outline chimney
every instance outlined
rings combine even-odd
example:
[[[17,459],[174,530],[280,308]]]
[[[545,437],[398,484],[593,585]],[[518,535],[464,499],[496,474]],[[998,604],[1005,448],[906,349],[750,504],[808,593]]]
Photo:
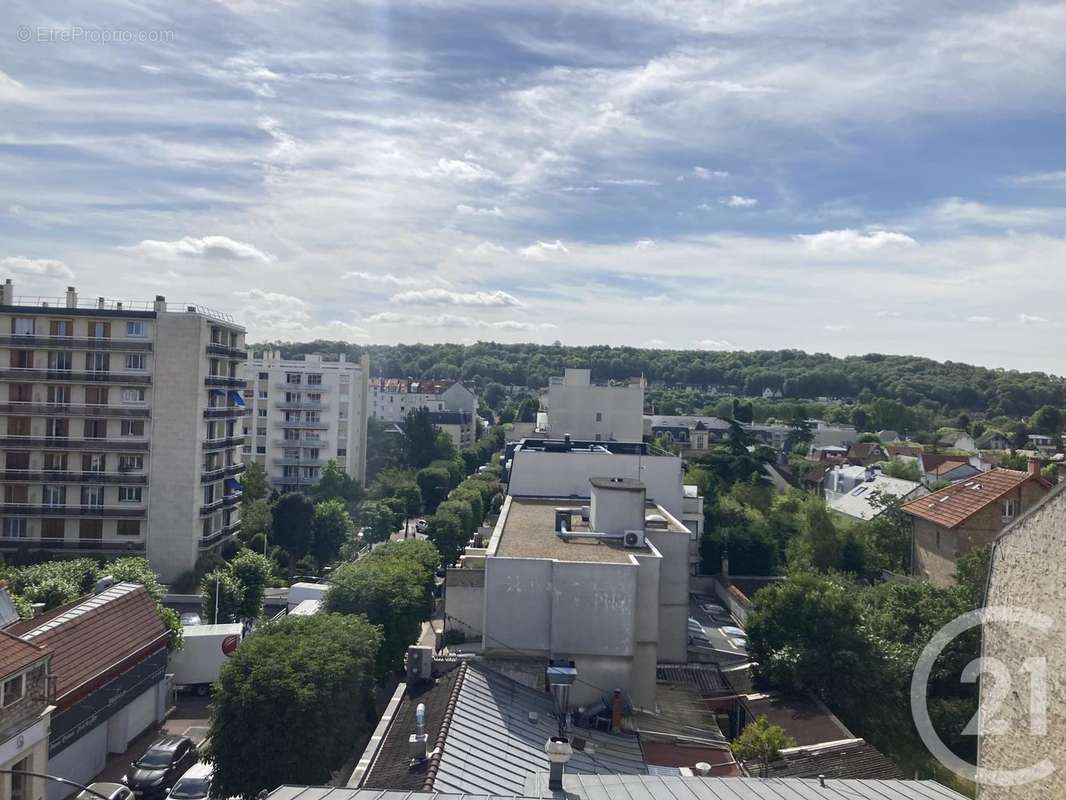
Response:
[[[645,510],[646,488],[642,482],[631,478],[594,478],[590,478],[590,527],[595,533],[622,534],[628,531],[643,531],[645,527]]]
[[[1035,458],[1028,458],[1027,471],[1030,476],[1039,477],[1041,473],[1041,463],[1039,459]]]
[[[97,298],[97,307],[102,310],[106,308],[106,297],[101,296]]]
[[[697,776],[707,777],[711,775],[712,767],[710,763],[706,762],[699,762],[694,765],[693,770],[694,774]]]
[[[12,279],[6,279],[0,289],[0,304],[5,305],[14,305],[14,287]]]
[[[723,550],[721,556],[721,573],[722,577],[728,579],[729,575],[729,558],[727,550]]]
[[[67,308],[77,308],[78,300],[78,296],[74,286],[68,286],[65,295],[65,303]]]
[[[559,736],[564,737],[565,733],[571,687],[576,679],[577,671],[572,661],[553,662],[546,670],[546,678],[552,694],[556,702]]]
[[[416,733],[409,736],[409,752],[413,763],[421,763],[426,761],[428,757],[428,736],[425,732],[425,716],[426,710],[424,704],[419,703],[416,709]]]
[[[166,311],[166,301],[165,296],[157,295],[155,299],[153,308],[156,313],[161,313]]]
[[[611,726],[612,732],[617,733],[621,731],[622,725],[622,706],[621,689],[615,689],[613,695],[611,705]]]
[[[548,788],[553,791],[563,791],[563,779],[565,764],[572,758],[573,751],[568,739],[564,737],[551,737],[545,744],[545,751],[550,763],[550,767]]]

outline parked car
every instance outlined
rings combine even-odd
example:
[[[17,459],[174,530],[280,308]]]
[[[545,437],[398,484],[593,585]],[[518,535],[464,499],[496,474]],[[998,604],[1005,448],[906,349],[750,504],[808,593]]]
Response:
[[[180,615],[180,621],[183,626],[196,626],[202,624],[201,616],[195,612],[182,612]]]
[[[169,794],[170,800],[208,800],[211,795],[213,776],[213,764],[201,761],[192,766],[174,785]]]
[[[416,533],[425,533],[428,526],[427,520],[423,519],[418,519],[415,524]]]
[[[698,633],[690,630],[688,636],[688,644],[691,646],[706,647],[710,648],[712,645],[710,640],[704,633],[700,632]]]
[[[704,612],[713,615],[725,615],[725,609],[720,605],[712,603],[703,603],[699,606]]]
[[[735,626],[722,626],[720,629],[723,634],[730,638],[747,639],[747,633],[742,629]]]
[[[198,760],[196,749],[191,739],[184,736],[166,736],[153,743],[138,760],[131,763],[130,771],[123,777],[122,782],[131,789],[138,800],[162,800],[177,781]]]
[[[75,800],[100,800],[99,794],[109,798],[112,800],[133,800],[133,793],[129,788],[119,783],[101,782],[89,784],[86,788],[91,791],[82,791],[77,794]]]
[[[703,632],[703,625],[696,619],[692,617],[688,617],[688,627],[690,631],[694,631]]]

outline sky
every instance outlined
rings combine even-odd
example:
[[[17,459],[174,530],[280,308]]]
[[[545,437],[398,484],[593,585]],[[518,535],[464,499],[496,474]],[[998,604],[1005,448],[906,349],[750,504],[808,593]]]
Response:
[[[791,348],[838,354],[883,352],[1066,374],[1066,27],[1066,3],[884,0],[572,0],[218,1],[7,0],[0,24],[0,276],[14,279],[17,295],[57,296],[71,284],[84,296],[195,302],[231,313],[248,328],[249,340],[331,338],[360,343],[522,341],[745,350]]]

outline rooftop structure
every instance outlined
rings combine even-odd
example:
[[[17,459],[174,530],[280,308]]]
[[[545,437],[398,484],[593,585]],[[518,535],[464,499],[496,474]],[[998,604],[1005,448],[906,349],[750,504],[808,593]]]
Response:
[[[973,479],[946,487],[930,495],[907,503],[903,508],[907,513],[945,528],[955,528],[1029,481],[1037,481],[1048,487],[1038,473],[1001,469],[994,469]]]
[[[828,505],[831,510],[859,520],[871,520],[883,512],[885,502],[892,498],[908,500],[923,496],[929,492],[920,483],[886,476],[877,469],[860,467],[837,467],[830,472],[825,490]]]
[[[552,377],[549,381],[546,398],[549,432],[556,437],[568,434],[574,438],[598,441],[640,441],[643,432],[644,379],[635,377],[624,383],[610,384],[594,384],[591,380],[591,370],[566,368],[562,377]]]

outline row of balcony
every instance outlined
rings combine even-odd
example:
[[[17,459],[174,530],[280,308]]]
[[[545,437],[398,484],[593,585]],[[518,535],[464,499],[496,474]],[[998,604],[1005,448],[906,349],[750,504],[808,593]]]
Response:
[[[56,417],[93,417],[149,418],[151,414],[149,407],[130,407],[106,405],[92,405],[61,403],[41,403],[21,401],[14,401],[6,403],[0,403],[0,413],[6,413],[24,415],[36,415]]]
[[[303,466],[307,467],[320,466],[324,466],[326,461],[320,458],[283,457],[271,459],[273,464],[283,466]]]
[[[220,543],[237,535],[240,530],[240,520],[222,528],[208,536],[201,536],[199,543],[200,549],[212,547]]]
[[[227,406],[225,407],[210,407],[205,409],[203,414],[204,418],[211,419],[234,419],[242,417],[248,414],[249,410],[243,406]]]
[[[151,383],[151,376],[140,373],[117,373],[106,370],[92,371],[77,371],[65,369],[43,369],[24,367],[0,367],[0,378],[18,382],[30,382],[34,381],[56,383],[117,383],[131,385],[145,385]]]
[[[68,471],[7,469],[0,471],[0,481],[12,483],[82,483],[103,484],[146,485],[148,481],[147,475],[143,473],[123,472],[94,472],[88,471],[76,472]]]
[[[0,503],[0,513],[19,515],[30,515],[61,516],[70,517],[93,516],[116,518],[134,518],[146,516],[146,509],[142,507],[133,507],[90,505],[53,505],[22,503],[5,503]]]
[[[242,377],[218,375],[209,375],[205,377],[205,385],[209,387],[228,387],[242,389],[246,386],[246,380]]]
[[[243,361],[247,361],[248,357],[248,351],[235,347],[216,342],[207,343],[206,350],[208,354],[221,356],[235,360]]]
[[[8,335],[2,335],[0,339],[0,346],[12,349],[64,349],[94,351],[150,352],[154,349],[152,343],[143,339],[97,338],[77,338],[69,336]]]
[[[221,497],[208,504],[203,504],[200,508],[200,516],[208,515],[222,508],[228,508],[239,504],[242,492],[235,492]]]
[[[105,551],[116,552],[145,552],[145,540],[131,537],[130,539],[107,539],[51,537],[0,537],[0,549],[5,551],[26,549],[59,550],[72,553]]]
[[[329,407],[327,403],[320,402],[302,401],[275,401],[275,408],[286,410],[325,410]]]
[[[137,439],[129,437],[101,439],[73,439],[69,437],[8,435],[0,437],[0,447],[17,449],[24,448],[37,448],[78,450],[135,452],[148,451],[150,447],[147,439]]]
[[[245,439],[243,434],[228,437],[204,440],[203,447],[204,450],[213,450],[224,449],[244,445]]]
[[[206,470],[201,474],[201,483],[209,483],[221,479],[237,475],[245,471],[246,467],[242,462],[235,464],[227,465],[211,470]]]
[[[329,430],[328,422],[322,421],[313,422],[300,420],[302,421],[282,421],[277,423],[278,426],[284,429]]]

